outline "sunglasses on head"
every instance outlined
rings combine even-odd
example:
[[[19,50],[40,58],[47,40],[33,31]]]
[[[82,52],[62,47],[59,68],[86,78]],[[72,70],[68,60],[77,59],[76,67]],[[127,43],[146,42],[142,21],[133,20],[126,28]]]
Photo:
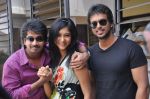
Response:
[[[107,20],[106,19],[102,19],[100,20],[91,22],[90,27],[94,29],[96,28],[98,23],[102,26],[106,26],[107,24]]]
[[[31,42],[33,42],[35,40],[38,42],[43,42],[44,40],[42,36],[38,36],[35,38],[34,38],[31,36],[27,36],[26,39],[27,40]]]

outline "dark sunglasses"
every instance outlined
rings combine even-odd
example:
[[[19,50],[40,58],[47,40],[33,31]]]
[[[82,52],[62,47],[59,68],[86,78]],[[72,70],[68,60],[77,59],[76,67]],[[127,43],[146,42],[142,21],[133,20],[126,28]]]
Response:
[[[107,24],[107,20],[105,19],[101,19],[103,20],[95,21],[91,22],[90,27],[94,29],[96,28],[98,23],[102,26],[106,26]]]
[[[30,40],[28,41],[33,42],[35,40],[38,42],[43,42],[44,40],[42,36],[38,36],[35,38],[32,37],[32,36],[28,36],[27,35],[26,40]]]

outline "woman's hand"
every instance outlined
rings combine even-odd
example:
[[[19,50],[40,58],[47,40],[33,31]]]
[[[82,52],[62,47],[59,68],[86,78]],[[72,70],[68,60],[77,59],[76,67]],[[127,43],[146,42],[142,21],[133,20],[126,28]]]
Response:
[[[47,67],[43,67],[39,68],[38,72],[37,73],[38,76],[42,79],[48,81],[52,79],[52,69],[48,67],[50,66],[45,66]]]

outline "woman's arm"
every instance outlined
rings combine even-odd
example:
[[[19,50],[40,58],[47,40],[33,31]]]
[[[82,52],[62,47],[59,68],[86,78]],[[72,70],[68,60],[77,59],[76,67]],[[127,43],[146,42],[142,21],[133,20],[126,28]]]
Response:
[[[74,69],[74,71],[80,83],[81,88],[84,95],[84,99],[94,99],[92,98],[92,94],[91,91],[92,93],[91,80],[91,76],[89,71],[87,67],[88,66],[85,66],[81,69]]]
[[[44,82],[44,89],[45,93],[48,98],[49,99],[50,99],[50,97],[52,93],[51,86],[50,87],[50,82],[46,82],[45,84]]]
[[[79,52],[81,53],[78,53],[78,57],[75,59],[77,59],[84,63],[85,64],[82,64],[78,67],[83,67],[79,69],[78,68],[74,68],[74,71],[80,83],[81,88],[84,95],[84,99],[93,99],[92,95],[92,91],[91,82],[92,81],[91,78],[92,78],[90,74],[90,72],[87,67],[86,64],[87,66],[87,61],[89,57],[89,55],[87,51],[87,49],[85,45],[85,44],[80,42],[79,47]]]
[[[48,68],[50,67],[48,66],[44,67],[41,67],[38,71],[38,73],[37,73],[40,78],[43,76],[48,76],[49,78],[50,79],[46,82],[45,82],[43,86],[44,86],[44,90],[46,95],[48,98],[49,99],[50,99],[51,93],[52,95],[52,90],[50,84],[52,83],[48,82],[51,80],[52,76],[52,69]]]

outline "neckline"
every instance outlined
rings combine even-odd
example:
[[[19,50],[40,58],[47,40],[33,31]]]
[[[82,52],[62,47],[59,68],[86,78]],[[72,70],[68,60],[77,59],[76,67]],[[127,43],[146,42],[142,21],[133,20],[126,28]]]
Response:
[[[119,39],[119,37],[117,37],[117,38],[113,43],[111,46],[106,49],[104,49],[100,48],[99,43],[98,44],[98,48],[99,48],[101,52],[106,52],[112,49],[117,43]]]
[[[58,65],[59,67],[61,65],[67,56],[66,54],[60,61]]]

